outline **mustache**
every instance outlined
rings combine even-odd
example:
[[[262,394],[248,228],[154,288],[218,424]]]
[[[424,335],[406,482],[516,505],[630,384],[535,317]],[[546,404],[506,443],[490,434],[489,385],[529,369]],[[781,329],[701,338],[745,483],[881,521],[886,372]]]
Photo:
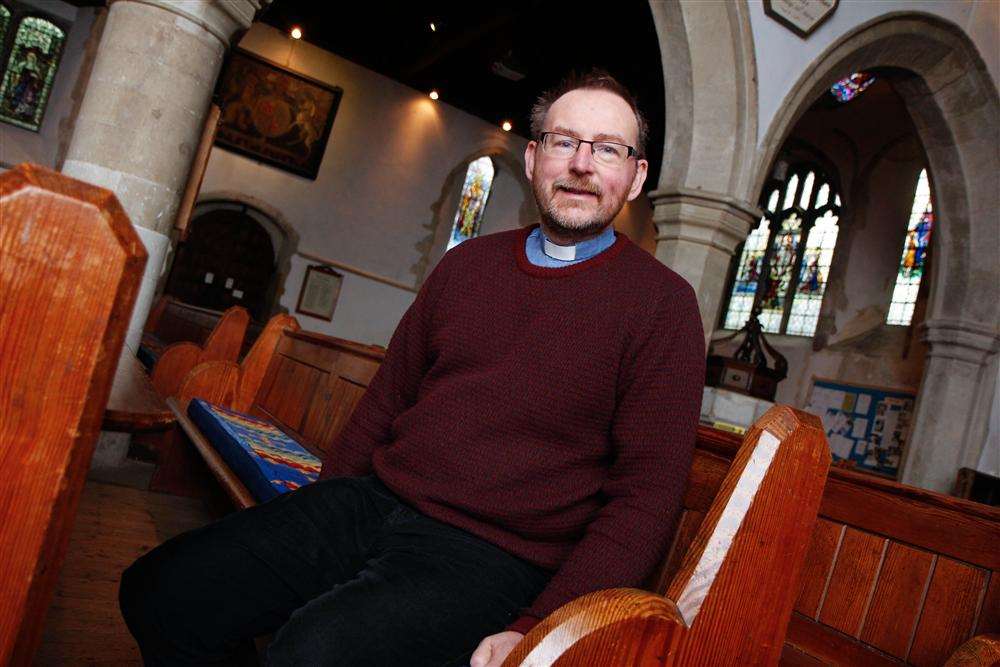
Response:
[[[601,190],[597,185],[586,181],[572,178],[557,179],[553,184],[553,189],[564,189],[575,190],[589,193],[597,196],[601,196]]]

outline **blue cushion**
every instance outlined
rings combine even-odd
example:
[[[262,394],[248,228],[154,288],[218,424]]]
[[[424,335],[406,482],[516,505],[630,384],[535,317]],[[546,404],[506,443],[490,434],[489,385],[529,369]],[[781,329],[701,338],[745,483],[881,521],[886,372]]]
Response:
[[[193,399],[188,406],[188,414],[210,443],[258,501],[262,502],[315,481],[320,473],[321,461],[269,421],[230,410],[199,399]]]

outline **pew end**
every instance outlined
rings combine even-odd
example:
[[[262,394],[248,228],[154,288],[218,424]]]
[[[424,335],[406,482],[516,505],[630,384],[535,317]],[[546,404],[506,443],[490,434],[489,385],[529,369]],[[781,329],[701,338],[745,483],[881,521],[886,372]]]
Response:
[[[148,253],[112,192],[33,165],[22,165],[0,175],[0,333],[0,376],[0,463],[5,475],[0,497],[0,664],[30,665],[41,635],[42,623],[60,571],[77,508]]]
[[[176,395],[188,374],[199,364],[210,361],[225,361],[236,362],[249,324],[249,312],[240,306],[234,306],[225,311],[218,323],[211,332],[203,345],[191,341],[179,342],[168,345],[154,365],[151,376],[154,388],[163,398]]]
[[[798,584],[830,463],[829,448],[817,417],[781,405],[772,408],[749,430],[664,597],[638,591],[605,591],[585,596],[559,609],[530,632],[503,665],[507,667],[539,667],[543,665],[608,665],[775,664],[780,656],[786,629],[798,591]]]

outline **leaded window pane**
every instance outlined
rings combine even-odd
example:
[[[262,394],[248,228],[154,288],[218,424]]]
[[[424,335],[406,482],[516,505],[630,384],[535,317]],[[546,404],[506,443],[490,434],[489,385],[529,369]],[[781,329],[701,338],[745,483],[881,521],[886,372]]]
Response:
[[[923,170],[919,175],[894,289],[887,318],[887,325],[910,325],[921,281],[924,271],[934,217],[927,171]]]
[[[488,198],[495,172],[492,161],[489,157],[484,156],[473,161],[468,167],[462,191],[460,203],[454,220],[452,232],[447,247],[449,249],[468,239],[473,238],[479,235],[481,219]]]
[[[786,333],[810,336],[814,334],[828,278],[830,267],[839,230],[837,225],[838,217],[829,209],[824,215],[816,220],[808,235],[800,269],[799,283],[793,299]]]
[[[761,304],[761,323],[766,332],[779,333],[787,294],[792,278],[801,231],[801,218],[795,213],[791,213],[781,224],[779,231],[774,235],[771,261],[768,273],[765,277],[762,285]]]
[[[760,277],[760,273],[769,235],[769,222],[764,217],[757,228],[752,231],[744,245],[736,277],[734,281],[725,323],[725,328],[732,329],[738,329],[744,325],[749,318]]]
[[[6,35],[11,19],[11,11],[5,6],[0,3],[0,46],[4,43]]]
[[[58,65],[66,34],[57,26],[43,18],[30,16],[20,20],[0,88],[0,120],[34,131],[39,131]]]
[[[764,217],[747,238],[736,266],[723,321],[724,329],[737,329],[743,327],[756,307],[762,328],[768,332],[810,336],[815,333],[839,231],[840,197],[820,170],[803,165],[791,170],[786,181],[772,186],[760,200],[766,203]]]

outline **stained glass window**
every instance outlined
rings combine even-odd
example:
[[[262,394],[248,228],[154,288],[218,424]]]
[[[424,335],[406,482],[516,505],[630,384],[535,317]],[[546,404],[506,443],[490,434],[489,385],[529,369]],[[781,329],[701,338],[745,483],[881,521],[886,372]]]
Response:
[[[830,89],[830,92],[839,102],[844,103],[851,101],[861,93],[875,81],[875,76],[866,72],[857,72],[833,84]]]
[[[489,157],[483,156],[471,162],[466,173],[460,201],[455,217],[451,234],[447,248],[449,249],[468,239],[478,236],[483,212],[488,198],[495,172],[492,161]]]
[[[765,332],[811,336],[815,331],[839,230],[840,200],[828,178],[815,166],[801,165],[789,171],[786,182],[772,184],[761,199],[765,215],[748,237],[739,256],[723,321],[724,328],[737,329],[744,326],[754,309]]]
[[[11,17],[11,13],[9,9],[1,3],[0,5],[0,46],[3,45],[6,35],[7,29],[10,23]]]
[[[36,16],[26,16],[18,25],[0,87],[0,120],[34,131],[39,131],[65,40],[65,32],[53,23]]]
[[[919,175],[894,289],[887,318],[887,325],[909,325],[912,319],[915,303],[924,271],[934,218],[929,182],[926,169]]]

